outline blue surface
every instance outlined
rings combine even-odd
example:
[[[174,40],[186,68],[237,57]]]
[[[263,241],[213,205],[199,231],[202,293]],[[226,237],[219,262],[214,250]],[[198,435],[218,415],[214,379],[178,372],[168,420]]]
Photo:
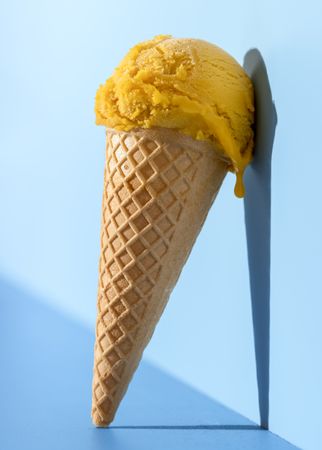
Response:
[[[0,282],[0,339],[1,363],[0,386],[1,409],[0,414],[0,450],[56,450],[85,449],[92,450],[105,448],[110,450],[151,449],[230,449],[290,450],[297,448],[269,432],[260,429],[256,424],[186,385],[146,362],[142,362],[114,421],[110,429],[96,429],[91,425],[90,414],[93,336],[82,326],[68,319],[5,282]]]

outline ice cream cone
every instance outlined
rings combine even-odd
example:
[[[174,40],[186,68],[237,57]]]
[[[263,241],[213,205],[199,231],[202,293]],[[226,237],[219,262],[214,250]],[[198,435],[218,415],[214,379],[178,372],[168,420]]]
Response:
[[[149,341],[187,258],[198,235],[211,205],[227,172],[228,163],[210,143],[197,141],[176,131],[161,128],[148,130],[140,129],[124,132],[107,129],[106,165],[105,166],[101,237],[101,254],[100,258],[93,388],[92,418],[95,426],[107,426],[113,419],[119,404],[138,365],[145,347]]]

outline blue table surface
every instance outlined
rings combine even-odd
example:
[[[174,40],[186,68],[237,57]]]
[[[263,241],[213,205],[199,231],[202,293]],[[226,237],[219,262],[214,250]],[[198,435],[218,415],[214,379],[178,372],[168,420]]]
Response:
[[[90,418],[92,369],[94,336],[83,326],[62,315],[13,285],[0,279],[0,396],[1,400],[0,419],[0,450],[76,450],[95,449],[122,450],[230,449],[290,450],[296,447],[275,435],[258,427],[255,423],[183,383],[143,360],[120,407],[115,420],[109,429],[97,429],[93,427]]]

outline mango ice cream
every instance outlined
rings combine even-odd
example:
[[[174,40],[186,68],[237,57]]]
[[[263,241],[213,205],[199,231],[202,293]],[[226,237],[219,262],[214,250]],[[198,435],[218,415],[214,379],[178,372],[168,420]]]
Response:
[[[254,112],[252,83],[240,65],[230,56],[218,47],[200,40],[190,39],[175,39],[168,36],[159,36],[133,47],[110,78],[98,89],[95,102],[96,122],[106,127],[106,147],[101,230],[92,398],[92,420],[97,427],[106,427],[112,422],[145,349],[154,331],[228,171],[236,172],[237,177],[235,192],[241,198],[244,194],[242,177],[247,164],[251,161],[253,146],[253,116]],[[199,295],[189,306],[204,308]],[[207,282],[212,293],[214,284],[212,277]],[[194,334],[198,335],[198,328],[204,324],[196,322]],[[194,353],[190,364],[194,364]]]
[[[132,48],[105,84],[100,86],[97,92],[95,106],[96,124],[126,131],[137,128],[147,128],[160,127],[174,129],[195,139],[213,142],[218,150],[227,156],[231,163],[229,169],[237,174],[235,193],[241,198],[244,194],[242,179],[244,170],[252,159],[253,143],[254,97],[252,82],[237,61],[220,48],[205,41],[194,39],[178,39],[167,36],[158,36],[153,39],[139,44]]]

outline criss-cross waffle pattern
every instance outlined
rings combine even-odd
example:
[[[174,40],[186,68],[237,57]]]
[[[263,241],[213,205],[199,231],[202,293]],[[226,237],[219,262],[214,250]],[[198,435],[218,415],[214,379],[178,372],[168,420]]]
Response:
[[[139,134],[107,131],[107,140],[101,236],[101,254],[99,270],[98,309],[96,332],[93,396],[93,414],[104,423],[111,414],[118,386],[121,382],[130,354],[140,335],[140,331],[149,307],[152,294],[162,269],[162,262],[167,252],[176,227],[184,207],[194,177],[198,168],[198,161],[202,156],[202,152],[187,150],[179,145],[171,145]]]

